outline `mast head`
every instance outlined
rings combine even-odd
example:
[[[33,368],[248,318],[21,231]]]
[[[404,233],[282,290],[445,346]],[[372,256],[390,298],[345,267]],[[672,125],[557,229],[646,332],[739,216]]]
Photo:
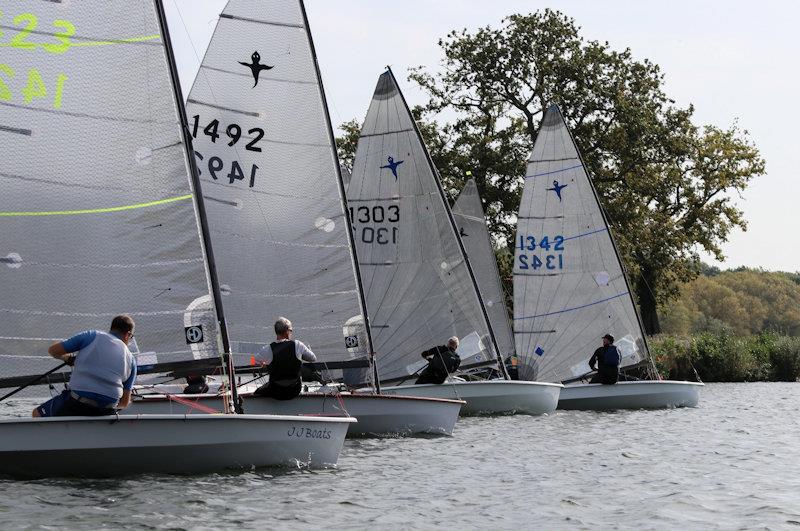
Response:
[[[563,117],[560,110],[559,106],[556,104],[551,104],[545,112],[542,123],[542,127],[551,127],[563,122]]]
[[[379,99],[388,99],[394,96],[398,93],[398,88],[390,69],[387,66],[387,71],[381,74],[378,80],[374,94],[374,98]]]

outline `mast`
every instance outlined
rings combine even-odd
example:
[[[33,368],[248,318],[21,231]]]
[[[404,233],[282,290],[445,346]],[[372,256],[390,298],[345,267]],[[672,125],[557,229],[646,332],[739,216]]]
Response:
[[[194,198],[200,226],[203,246],[206,256],[207,269],[212,293],[212,298],[217,317],[217,323],[221,339],[223,351],[223,363],[227,364],[228,377],[234,411],[241,414],[243,411],[239,403],[237,387],[235,381],[235,373],[227,327],[222,304],[218,278],[206,215],[202,190],[193,150],[192,141],[184,105],[184,101],[170,38],[167,20],[163,5],[163,0],[155,0],[161,31],[180,119],[183,142],[186,149],[187,164],[190,170],[190,180],[194,189]]]
[[[374,358],[373,345],[369,319],[357,254],[355,240],[353,234],[352,220],[350,219],[345,190],[334,136],[328,106],[318,61],[303,0],[298,0],[303,17],[305,30],[307,35],[321,95],[327,129],[335,165],[340,196],[347,226],[348,240],[351,252],[351,260],[356,279],[359,297],[359,302],[366,330],[370,363],[372,369],[376,394],[381,394],[379,375],[376,362]]]
[[[443,203],[460,251],[469,273],[472,284],[479,303],[480,308],[488,329],[491,341],[496,353],[498,368],[505,379],[510,381],[510,377],[507,371],[486,309],[484,304],[482,295],[462,241],[440,179],[438,171],[433,163],[431,156],[423,140],[419,129],[402,91],[400,91],[395,77],[391,68],[387,65],[387,70],[391,77],[393,82],[398,89],[401,99],[411,119],[416,134],[422,146],[425,156],[433,175],[435,183],[441,199]]]
[[[581,152],[575,140],[569,127],[565,127],[567,132],[578,156],[579,161],[586,172],[590,188],[600,210],[601,216],[617,260],[622,271],[631,304],[632,304],[646,352],[650,364],[656,375],[659,375],[651,354],[639,310],[633,298],[633,294],[625,265],[621,258],[620,254],[607,219],[605,208],[601,202],[593,183],[593,178],[589,173]],[[565,122],[564,118],[557,104],[553,104],[555,107],[561,119]]]

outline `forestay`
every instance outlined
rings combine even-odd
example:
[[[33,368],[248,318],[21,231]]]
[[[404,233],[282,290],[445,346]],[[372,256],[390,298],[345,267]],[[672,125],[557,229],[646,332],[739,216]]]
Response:
[[[223,10],[188,99],[187,112],[205,196],[206,210],[233,352],[246,361],[274,338],[273,324],[280,315],[292,320],[295,337],[309,345],[322,361],[345,360],[367,352],[366,338],[349,332],[346,346],[345,327],[361,319],[361,310],[337,161],[325,107],[324,96],[302,4],[298,1],[232,0]]]
[[[422,351],[445,343],[451,335],[463,339],[459,353],[470,362],[495,359],[487,325],[444,198],[411,115],[391,73],[387,71],[380,77],[361,132],[348,189],[348,202],[373,336],[374,348],[380,362],[381,379],[389,379],[414,373],[425,363],[420,356]]]
[[[510,322],[494,250],[488,230],[482,204],[475,181],[469,179],[456,201],[452,210],[467,255],[469,259],[494,332],[503,357],[504,358],[514,353],[514,337]]]
[[[517,352],[522,364],[520,374],[523,379],[557,382],[583,375],[589,371],[588,360],[596,348],[601,346],[601,336],[608,333],[614,335],[623,358],[622,366],[638,362],[648,355],[628,285],[597,197],[572,137],[557,106],[551,106],[545,114],[529,161],[519,215],[515,245],[514,282],[514,329]]]
[[[150,1],[83,0],[67,2],[4,1],[1,14],[0,123],[3,153],[0,170],[0,372],[5,376],[41,373],[56,364],[46,353],[49,344],[87,328],[107,329],[113,316],[126,311],[134,317],[139,348],[153,353],[147,360],[172,361],[218,356],[216,316],[209,302],[210,290],[188,168],[177,101],[155,4]]]

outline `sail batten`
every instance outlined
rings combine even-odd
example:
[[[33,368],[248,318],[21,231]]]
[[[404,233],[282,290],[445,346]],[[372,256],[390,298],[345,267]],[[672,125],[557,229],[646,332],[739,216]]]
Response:
[[[615,336],[617,346],[623,356],[623,366],[635,365],[649,356],[628,285],[607,224],[589,176],[558,108],[554,105],[546,112],[529,160],[519,215],[515,242],[514,283],[514,330],[517,352],[521,359],[520,375],[524,378],[545,381],[566,381],[589,372],[588,359],[601,344],[601,336],[608,334]]]

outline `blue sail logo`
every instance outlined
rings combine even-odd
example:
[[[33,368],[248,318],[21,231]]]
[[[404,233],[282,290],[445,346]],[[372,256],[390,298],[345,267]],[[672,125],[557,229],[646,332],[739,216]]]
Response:
[[[398,179],[397,171],[397,167],[404,162],[403,160],[395,162],[393,157],[389,156],[387,159],[388,164],[381,166],[380,165],[380,169],[390,169],[396,180]]]
[[[562,197],[561,193],[564,188],[568,186],[569,185],[563,185],[559,184],[559,181],[555,180],[553,182],[553,188],[549,188],[546,190],[550,191],[554,191],[558,197],[560,202],[562,201]]]

